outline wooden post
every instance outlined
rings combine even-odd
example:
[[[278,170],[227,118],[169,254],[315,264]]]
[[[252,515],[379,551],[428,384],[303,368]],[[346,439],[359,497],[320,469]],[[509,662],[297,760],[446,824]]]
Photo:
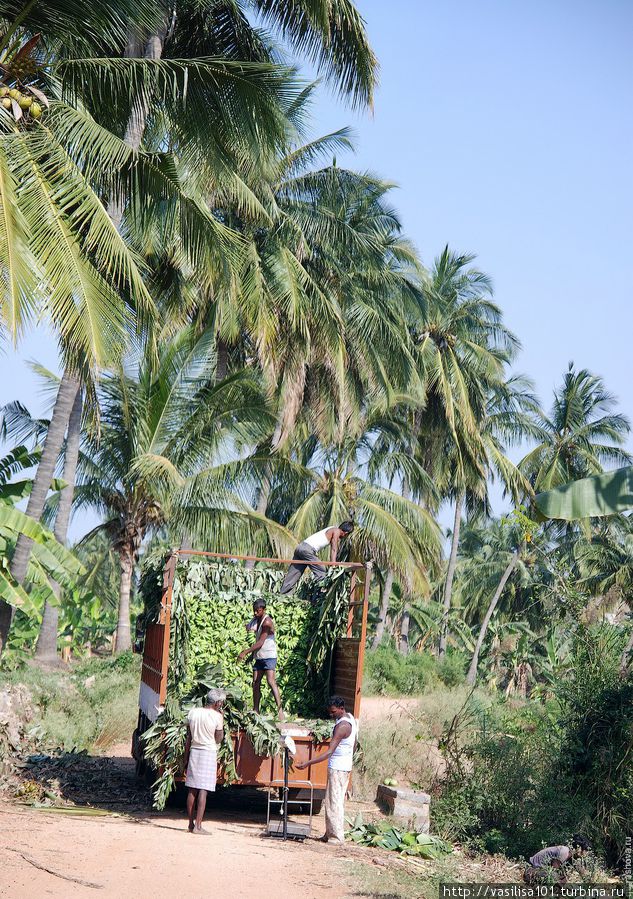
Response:
[[[163,589],[159,622],[163,627],[163,642],[161,658],[161,676],[159,698],[160,705],[164,705],[166,699],[170,646],[170,628],[172,597],[173,586],[177,563],[177,554],[173,553],[167,559],[163,573]]]

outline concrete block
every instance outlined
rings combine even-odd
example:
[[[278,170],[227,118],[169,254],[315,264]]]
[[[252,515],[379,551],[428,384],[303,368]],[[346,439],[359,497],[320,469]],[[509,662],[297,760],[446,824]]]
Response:
[[[377,791],[376,802],[384,812],[391,815],[400,822],[405,823],[420,832],[428,833],[430,825],[430,795],[423,792],[380,784]]]

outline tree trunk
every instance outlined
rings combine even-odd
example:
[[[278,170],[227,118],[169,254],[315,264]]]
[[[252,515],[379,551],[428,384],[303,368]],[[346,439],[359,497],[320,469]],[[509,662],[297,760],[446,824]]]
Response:
[[[400,631],[400,639],[399,650],[400,654],[407,655],[409,652],[409,640],[410,614],[406,604],[402,617]]]
[[[69,421],[64,460],[63,479],[66,485],[61,491],[54,529],[54,535],[58,542],[66,546],[73,499],[81,436],[82,402],[82,390],[78,389]],[[41,661],[50,662],[56,661],[59,612],[59,606],[51,603],[47,600],[45,604],[42,622],[34,656]],[[50,584],[58,601],[61,593],[59,584],[51,578]]]
[[[400,632],[399,653],[407,655],[409,651],[409,640],[410,616],[408,608],[408,603],[405,599],[405,605],[401,622]],[[411,489],[408,479],[404,477],[402,487],[402,495],[405,500],[410,500],[411,496]]]
[[[620,672],[623,677],[626,673],[629,666],[630,657],[633,652],[633,631],[630,637],[620,659]]]
[[[25,513],[38,522],[41,517],[48,492],[55,473],[55,469],[79,386],[79,379],[65,371],[61,380],[53,411]],[[11,574],[18,583],[23,583],[28,567],[33,542],[21,534],[17,541],[10,567]],[[13,615],[12,607],[0,599],[0,655],[5,645]]]
[[[490,621],[508,580],[519,562],[519,550],[516,550],[513,555],[503,574],[495,592],[492,598],[481,625],[470,666],[468,672],[466,680],[469,685],[474,686],[477,678],[477,672],[479,655]]]
[[[127,124],[123,140],[135,151],[140,148],[145,129],[149,107],[149,97],[141,97],[134,105]],[[128,41],[125,53],[126,58],[138,58],[142,55],[145,59],[160,59],[162,55],[163,44],[167,31],[167,26],[149,37],[143,49],[137,36],[131,35]],[[109,215],[116,228],[120,227],[125,205],[125,197],[119,196],[111,200],[107,209]]]
[[[272,473],[268,463],[264,470],[260,487],[257,495],[256,510],[260,515],[265,516],[272,487],[271,480]],[[282,434],[282,426],[281,415],[274,432],[271,441],[271,453],[276,451],[280,443]],[[245,563],[245,568],[250,569],[254,568],[255,562],[250,560]]]
[[[134,567],[133,554],[123,547],[120,551],[121,578],[120,583],[118,618],[114,649],[115,654],[131,649],[130,609],[130,601],[132,578]]]
[[[462,512],[465,496],[461,490],[456,499],[455,513],[450,554],[443,594],[443,609],[440,630],[438,654],[439,658],[443,658],[446,652],[448,635],[448,619],[451,607],[453,583],[456,567]]]
[[[372,649],[376,649],[381,644],[383,636],[389,606],[389,602],[394,580],[394,573],[388,569],[385,579],[382,590],[379,616],[372,644]]]

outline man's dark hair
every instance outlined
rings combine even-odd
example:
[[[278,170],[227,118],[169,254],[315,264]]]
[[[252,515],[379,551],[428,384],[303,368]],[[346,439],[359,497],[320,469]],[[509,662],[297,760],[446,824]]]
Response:
[[[345,709],[345,701],[343,697],[339,696],[331,696],[328,701],[327,707],[330,708],[332,707]]]
[[[354,528],[354,521],[345,521],[339,525],[339,529],[343,531],[346,535],[352,532]]]
[[[583,836],[579,834],[574,834],[571,838],[570,843],[571,847],[577,849],[584,851],[588,851],[592,849],[590,842]]]
[[[266,602],[263,598],[259,598],[254,601],[252,605],[255,611],[259,609],[266,608]]]

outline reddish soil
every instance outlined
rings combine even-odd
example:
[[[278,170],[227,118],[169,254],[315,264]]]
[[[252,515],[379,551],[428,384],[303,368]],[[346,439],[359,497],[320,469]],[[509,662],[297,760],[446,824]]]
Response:
[[[347,848],[326,846],[310,839],[304,843],[282,842],[263,836],[266,812],[261,809],[210,809],[204,819],[210,836],[188,834],[184,810],[171,808],[162,813],[138,810],[119,815],[80,817],[6,804],[0,806],[0,897],[11,899],[97,897],[147,899],[205,899],[209,896],[220,896],[226,899],[259,899],[263,896],[289,897],[297,894],[302,899],[351,896],[354,891],[343,879]],[[125,756],[128,746],[110,749],[116,763],[133,778],[133,761]],[[314,835],[322,833],[322,821],[314,819]]]

